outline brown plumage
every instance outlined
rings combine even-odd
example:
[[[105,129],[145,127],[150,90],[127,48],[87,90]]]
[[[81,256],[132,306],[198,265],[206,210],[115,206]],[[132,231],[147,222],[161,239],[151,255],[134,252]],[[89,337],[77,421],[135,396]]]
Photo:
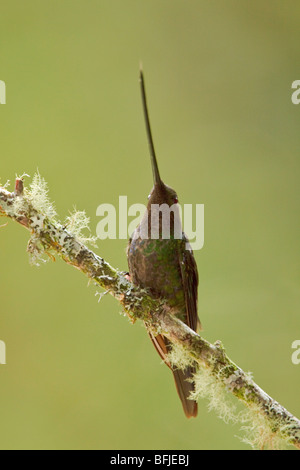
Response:
[[[154,186],[150,194],[146,212],[141,222],[130,239],[127,251],[129,270],[132,282],[140,287],[147,288],[154,297],[164,299],[173,314],[179,318],[192,329],[196,331],[200,325],[197,312],[197,301],[198,275],[196,263],[190,246],[187,239],[180,226],[180,238],[173,235],[178,228],[178,200],[176,192],[162,182],[159,173],[152,138],[146,100],[143,75],[141,71],[140,77],[143,103],[153,172]],[[189,399],[190,393],[195,389],[191,380],[195,369],[188,367],[185,371],[173,368],[168,359],[168,354],[170,350],[170,342],[162,335],[154,336],[152,332],[148,333],[158,353],[173,373],[177,391],[182,403],[184,411],[187,417],[195,417],[197,413],[197,403]],[[164,238],[164,215],[160,214],[157,220],[157,237],[151,237],[151,230],[154,224],[152,216],[154,205],[162,205],[163,203],[168,208],[172,207],[170,214],[170,238]],[[148,231],[148,239],[142,235]]]

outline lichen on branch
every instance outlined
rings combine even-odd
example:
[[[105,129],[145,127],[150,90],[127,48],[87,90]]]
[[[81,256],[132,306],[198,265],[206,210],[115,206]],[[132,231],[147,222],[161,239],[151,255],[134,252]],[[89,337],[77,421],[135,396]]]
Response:
[[[31,234],[27,249],[33,262],[38,264],[40,260],[53,259],[57,255],[66,262],[79,270],[96,284],[104,289],[117,299],[123,307],[124,311],[133,322],[138,319],[143,321],[147,327],[169,339],[174,346],[168,360],[176,367],[184,368],[191,364],[196,365],[196,372],[194,377],[195,389],[192,399],[207,398],[209,402],[209,408],[214,409],[224,421],[240,422],[247,433],[245,441],[259,448],[279,448],[282,443],[293,445],[300,449],[300,421],[261,389],[253,380],[251,376],[236,365],[227,355],[220,341],[211,344],[170,313],[164,301],[152,298],[146,290],[134,286],[123,273],[113,267],[101,257],[88,248],[88,244],[95,245],[95,238],[90,235],[88,218],[84,212],[73,211],[63,224],[59,222],[55,208],[48,196],[48,188],[44,179],[37,173],[28,189],[24,187],[23,177],[17,178],[14,191],[10,193],[6,187],[0,187],[0,214],[17,222],[29,230]],[[230,395],[237,398],[246,405],[246,413],[236,412],[235,406],[227,400]]]

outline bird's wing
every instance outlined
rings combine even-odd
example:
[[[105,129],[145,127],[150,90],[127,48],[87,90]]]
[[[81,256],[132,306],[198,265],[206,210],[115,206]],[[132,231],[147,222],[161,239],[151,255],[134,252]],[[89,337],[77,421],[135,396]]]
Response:
[[[202,328],[198,316],[198,286],[199,280],[197,267],[193,252],[189,244],[187,237],[183,234],[184,249],[178,249],[179,262],[185,298],[187,317],[186,323],[192,330],[196,331]]]

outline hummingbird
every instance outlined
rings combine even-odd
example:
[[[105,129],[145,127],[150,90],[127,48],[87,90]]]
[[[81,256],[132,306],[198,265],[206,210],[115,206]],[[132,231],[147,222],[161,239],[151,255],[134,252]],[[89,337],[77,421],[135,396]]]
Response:
[[[180,236],[175,236],[175,224],[178,230],[178,197],[176,191],[164,183],[160,176],[153,142],[146,96],[144,76],[141,68],[140,73],[140,84],[145,122],[151,161],[154,185],[148,197],[147,209],[139,225],[135,230],[128,242],[127,253],[129,276],[133,284],[146,289],[155,298],[164,300],[170,312],[189,326],[192,330],[197,331],[200,327],[197,309],[198,274],[196,262],[190,245],[186,236],[182,231],[180,217],[179,222]],[[171,349],[171,345],[167,338],[160,334],[155,334],[149,330],[147,331],[155,348],[162,359],[171,370],[173,374],[177,391],[185,414],[188,418],[197,416],[197,402],[188,398],[195,387],[191,380],[195,371],[193,367],[187,367],[184,371],[173,366],[168,359],[168,355]],[[153,217],[156,207],[164,207],[169,209],[169,236],[164,236],[164,230],[163,213],[159,212],[159,217]],[[152,226],[156,223],[156,227]]]

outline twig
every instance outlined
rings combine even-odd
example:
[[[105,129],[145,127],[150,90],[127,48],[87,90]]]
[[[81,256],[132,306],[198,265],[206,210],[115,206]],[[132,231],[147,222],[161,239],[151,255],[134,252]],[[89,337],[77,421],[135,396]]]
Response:
[[[271,434],[278,437],[300,449],[300,421],[267,394],[240,368],[227,356],[221,342],[211,344],[169,313],[163,301],[154,300],[146,291],[133,285],[122,272],[116,269],[82,243],[59,222],[52,220],[40,210],[35,209],[34,203],[24,189],[22,179],[17,178],[14,192],[8,192],[5,188],[0,188],[0,214],[8,217],[19,223],[30,230],[32,236],[28,246],[30,252],[38,251],[54,252],[61,257],[64,261],[78,269],[89,278],[107,291],[120,302],[128,316],[134,321],[138,319],[142,320],[151,328],[167,337],[172,343],[181,347],[189,358],[208,370],[221,385],[263,418]]]

